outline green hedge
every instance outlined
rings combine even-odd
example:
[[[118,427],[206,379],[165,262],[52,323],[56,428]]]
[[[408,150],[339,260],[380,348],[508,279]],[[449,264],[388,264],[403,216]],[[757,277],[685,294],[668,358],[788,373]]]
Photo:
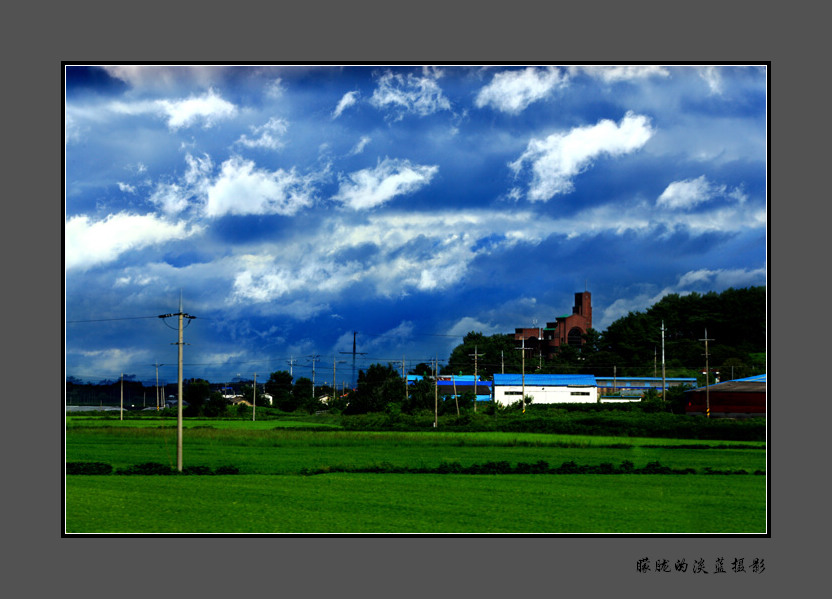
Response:
[[[513,466],[508,461],[491,462],[463,466],[457,462],[443,463],[435,467],[421,467],[395,466],[389,463],[383,463],[368,467],[328,466],[321,468],[302,470],[303,475],[327,474],[337,472],[350,473],[397,474],[476,474],[480,475],[529,474],[563,475],[574,474],[603,474],[607,475],[626,474],[650,474],[673,475],[698,474],[694,468],[675,469],[665,466],[656,461],[648,463],[643,468],[636,468],[632,462],[625,460],[618,467],[608,462],[595,465],[580,465],[571,460],[555,467],[542,460],[532,464],[520,462]],[[746,470],[728,471],[720,471],[706,467],[702,474],[745,475],[749,474]],[[754,474],[764,476],[765,472],[758,470]]]
[[[509,412],[490,415],[481,412],[439,417],[439,429],[470,432],[501,431],[505,432],[669,438],[715,440],[764,441],[766,436],[766,419],[709,419],[698,416],[676,415],[664,412],[653,413],[631,410],[562,411],[558,410],[542,411],[523,413]],[[434,414],[422,413],[414,415],[399,414],[372,413],[341,417],[341,425],[345,430],[412,431],[433,429]]]
[[[174,475],[178,474],[191,475],[218,475],[239,474],[239,469],[234,466],[221,466],[213,470],[206,466],[185,466],[181,473],[169,466],[153,462],[144,463],[116,470],[109,464],[97,462],[66,462],[66,471],[67,475],[107,475],[113,473],[123,475]]]

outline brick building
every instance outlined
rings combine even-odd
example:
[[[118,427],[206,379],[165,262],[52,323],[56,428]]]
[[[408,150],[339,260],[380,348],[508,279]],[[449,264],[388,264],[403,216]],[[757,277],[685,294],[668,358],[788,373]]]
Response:
[[[592,326],[591,292],[585,291],[574,294],[575,302],[571,314],[560,316],[553,322],[548,322],[545,328],[533,327],[515,328],[515,338],[519,346],[522,343],[536,354],[541,353],[545,358],[550,359],[560,346],[568,345],[579,348],[583,343],[583,336]]]

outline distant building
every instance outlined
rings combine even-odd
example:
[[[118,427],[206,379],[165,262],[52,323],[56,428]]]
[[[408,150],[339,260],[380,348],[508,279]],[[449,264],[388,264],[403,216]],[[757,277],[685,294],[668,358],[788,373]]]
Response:
[[[443,396],[457,397],[467,394],[471,394],[475,395],[477,401],[492,401],[492,382],[482,380],[472,375],[441,375],[437,377],[438,396]],[[418,375],[407,375],[408,384],[411,385],[425,377]]]
[[[596,376],[597,383],[602,400],[607,396],[620,396],[625,397],[629,396],[638,399],[642,397],[647,390],[654,389],[661,394],[662,386],[662,377],[604,377]],[[685,378],[675,377],[663,379],[667,388],[686,385],[696,386],[696,378]]]
[[[551,359],[559,347],[566,345],[579,348],[584,342],[583,337],[592,326],[591,292],[585,291],[583,292],[575,293],[575,303],[570,314],[557,317],[554,322],[548,322],[544,328],[534,327],[516,328],[514,337],[519,347],[521,343],[535,354],[540,354],[547,359]]]
[[[178,399],[174,398],[173,396],[169,396],[165,401],[165,408],[178,408]],[[183,407],[187,407],[191,404],[183,399],[182,403]]]
[[[685,394],[687,402],[686,407],[686,413],[692,415],[706,415],[709,409],[709,417],[741,418],[746,417],[766,417],[767,375],[763,374],[746,378],[733,380],[689,390]]]
[[[532,404],[577,403],[596,403],[598,399],[598,391],[595,376],[589,375],[525,374],[493,374],[493,393],[494,401],[502,405],[511,405],[521,400],[525,389],[525,395],[532,397]]]

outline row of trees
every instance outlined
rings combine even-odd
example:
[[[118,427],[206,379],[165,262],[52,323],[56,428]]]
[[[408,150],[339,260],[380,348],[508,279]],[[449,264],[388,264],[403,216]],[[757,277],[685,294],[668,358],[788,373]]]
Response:
[[[592,374],[596,376],[661,376],[662,326],[664,324],[665,368],[667,377],[699,377],[705,365],[703,340],[706,332],[709,338],[709,364],[712,369],[720,371],[722,380],[740,378],[765,372],[766,332],[766,300],[765,287],[753,287],[701,294],[668,295],[644,312],[632,312],[614,322],[603,332],[591,329],[583,337],[581,349],[571,346],[561,347],[551,361],[530,351],[526,351],[525,372],[530,373]],[[452,352],[441,373],[472,373],[474,364],[472,354],[478,353],[478,373],[487,377],[499,372],[516,373],[521,371],[521,354],[512,334],[485,335],[471,331]]]
[[[765,372],[766,328],[766,297],[764,287],[729,289],[721,293],[668,295],[644,312],[632,312],[614,322],[604,331],[589,330],[580,348],[563,346],[551,361],[526,352],[525,373],[593,374],[597,376],[641,376],[660,375],[661,328],[664,323],[666,370],[667,377],[699,377],[704,364],[704,334],[715,340],[709,344],[709,364],[720,371],[722,379],[739,378]],[[398,369],[392,365],[375,364],[359,372],[356,389],[343,394],[327,386],[314,386],[310,379],[303,377],[295,380],[288,371],[273,372],[257,393],[257,406],[265,405],[263,391],[272,396],[272,406],[287,413],[301,410],[312,412],[326,408],[346,414],[391,411],[413,414],[423,410],[434,411],[435,391],[430,380],[407,386]],[[472,330],[452,352],[439,374],[472,374],[474,364],[472,355],[477,354],[477,374],[487,379],[498,372],[517,373],[523,368],[522,357],[512,334],[485,335]],[[228,406],[219,391],[212,391],[209,381],[192,379],[185,383],[184,394],[189,414],[221,415]],[[70,378],[67,382],[67,402],[89,405],[117,402],[122,388],[120,381],[107,381],[107,385],[83,385]],[[141,395],[146,405],[154,405],[156,399],[138,381],[124,381],[127,403],[135,405]],[[440,397],[439,412],[466,411],[474,405],[473,395],[450,401]],[[252,384],[244,384],[240,393],[251,403],[255,396]],[[420,364],[410,373],[428,375],[433,373],[428,364]],[[326,405],[321,402],[321,396],[329,396]]]

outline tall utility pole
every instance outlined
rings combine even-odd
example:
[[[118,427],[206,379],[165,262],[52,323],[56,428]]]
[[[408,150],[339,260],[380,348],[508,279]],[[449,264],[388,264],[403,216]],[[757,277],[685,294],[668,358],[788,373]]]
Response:
[[[294,377],[293,376],[293,365],[297,363],[297,362],[293,357],[286,363],[290,365],[290,376]]]
[[[712,341],[715,339],[709,339],[707,333],[707,329],[705,329],[705,338],[699,340],[705,342],[705,362],[706,360],[705,372],[706,380],[705,378],[706,392],[706,417],[709,418],[710,417],[709,396],[709,364],[708,357],[709,359],[708,348],[708,341]]]
[[[522,363],[521,369],[522,377],[522,395],[521,393],[522,409],[523,413],[525,413],[525,348],[525,338],[521,338],[521,348],[514,348],[521,351]]]
[[[404,382],[405,398],[405,406],[409,399],[408,384],[406,372],[405,358],[403,354],[402,361],[402,377]]]
[[[175,316],[178,317],[178,349],[178,397],[177,420],[177,469],[181,472],[183,468],[182,443],[183,421],[183,330],[183,319],[191,320],[197,317],[182,312],[182,296],[180,292],[179,313],[159,315],[162,319]]]
[[[438,362],[436,356],[434,359],[434,372],[435,394],[435,417],[434,428],[438,428]]]
[[[160,398],[159,387],[158,370],[159,366],[161,366],[164,364],[159,364],[158,361],[155,365],[156,369],[156,406],[157,412],[160,408]]]
[[[120,393],[120,420],[123,420],[123,389],[124,375],[122,372],[121,376]]]
[[[338,352],[343,354],[347,354],[351,353],[353,358],[352,359],[352,384],[356,386],[356,355],[365,355],[367,352],[356,352],[356,341],[357,331],[353,331],[353,347],[352,352]]]
[[[666,381],[665,358],[665,333],[666,329],[664,325],[664,321],[662,321],[662,326],[661,330],[662,334],[662,399],[666,401]]]
[[[344,361],[338,361],[337,356],[333,356],[333,369],[332,390],[332,394],[330,406],[335,400],[336,392],[336,363],[344,363]]]
[[[474,379],[474,411],[476,414],[477,400],[477,390],[478,368],[477,370],[478,357],[486,354],[477,354],[477,347],[475,344],[475,352],[468,355],[474,357],[475,366]]]
[[[454,393],[454,395],[456,406],[457,417],[461,416],[460,415],[459,407],[458,402],[458,396],[457,392],[455,379],[455,375],[451,374],[452,378]]]
[[[252,421],[255,421],[256,401],[256,371],[253,376],[253,385],[252,408]]]
[[[315,371],[316,373],[315,365],[320,357],[317,353],[309,356],[312,361],[312,380],[313,384],[312,389],[312,398],[314,401],[315,393]]]

